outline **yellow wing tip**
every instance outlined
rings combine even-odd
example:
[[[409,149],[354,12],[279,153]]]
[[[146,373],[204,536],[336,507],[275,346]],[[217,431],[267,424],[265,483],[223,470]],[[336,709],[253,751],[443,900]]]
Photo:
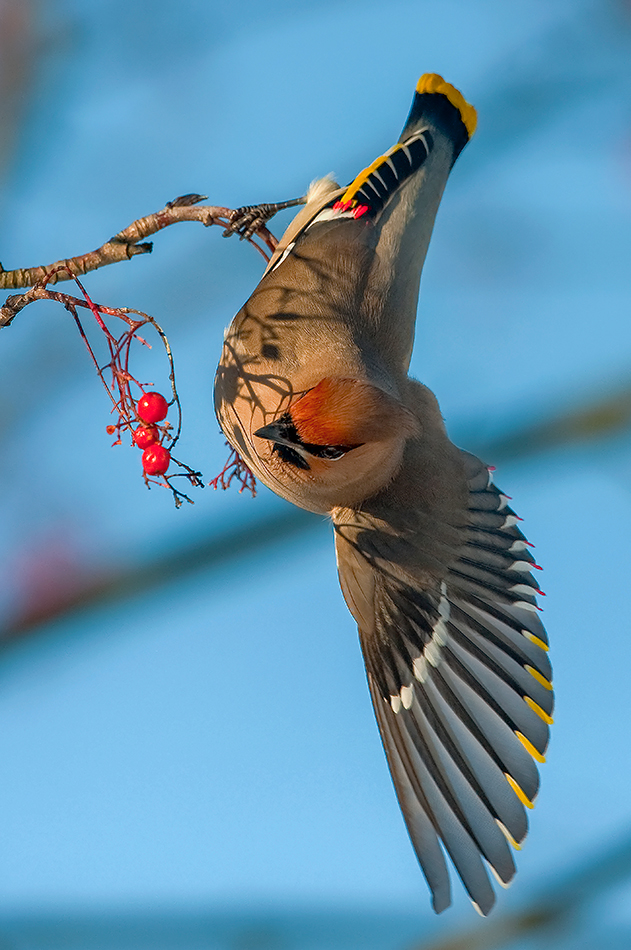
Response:
[[[533,643],[545,651],[548,652],[550,648],[548,644],[533,634],[525,630],[521,632]]]
[[[554,721],[552,716],[551,716],[538,704],[528,696],[524,696],[524,701],[547,725],[552,725]]]
[[[458,111],[470,139],[474,133],[477,125],[477,113],[475,108],[465,100],[461,92],[452,85],[444,80],[439,74],[427,73],[421,76],[416,86],[416,94],[443,94]]]
[[[534,809],[534,804],[525,794],[518,784],[509,773],[504,773],[506,779],[518,798],[524,806],[530,809]]]
[[[540,673],[536,669],[529,665],[525,665],[524,668],[539,684],[549,691],[553,691],[553,686],[552,682],[547,679]]]
[[[531,742],[519,731],[515,731],[515,734],[520,742],[532,757],[538,762],[542,764],[546,762],[545,756],[537,750]]]
[[[496,818],[495,820],[497,825],[508,841],[512,846],[517,851],[521,850],[521,845],[515,840],[506,827],[503,823]]]

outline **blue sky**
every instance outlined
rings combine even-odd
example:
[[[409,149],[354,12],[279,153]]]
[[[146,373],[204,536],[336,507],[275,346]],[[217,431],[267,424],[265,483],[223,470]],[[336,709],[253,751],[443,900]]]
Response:
[[[40,58],[13,163],[3,181],[0,259],[6,268],[49,261],[96,247],[117,230],[183,192],[198,191],[226,206],[294,197],[315,177],[334,170],[344,182],[397,138],[419,74],[436,70],[458,85],[479,110],[480,130],[458,162],[443,201],[424,274],[413,372],[436,391],[450,428],[479,433],[516,426],[624,383],[631,360],[628,271],[631,198],[630,17],[623,4],[569,0],[504,2],[432,2],[274,4],[138,3],[56,1],[39,10]],[[427,894],[396,805],[369,702],[354,624],[338,591],[330,527],[324,522],[303,538],[124,603],[75,616],[12,648],[0,660],[0,853],[0,902],[7,908],[267,900],[379,902],[428,910]],[[559,708],[549,758],[516,883],[502,901],[513,902],[631,825],[628,797],[628,541],[631,525],[631,456],[622,439],[593,451],[566,451],[527,464],[504,465],[495,480],[509,493],[544,566],[545,616],[553,646]],[[282,506],[263,489],[257,499],[206,491],[178,512],[161,491],[146,492],[132,448],[109,449],[107,404],[66,313],[48,304],[29,308],[1,338],[0,382],[3,446],[0,545],[5,571],[0,603],[9,612],[23,559],[65,544],[86,570],[129,562]],[[173,345],[184,412],[183,458],[212,478],[225,455],[212,410],[212,382],[224,327],[255,285],[263,261],[250,249],[192,224],[156,235],[153,255],[88,276],[85,286],[97,300],[150,312],[166,329]],[[156,349],[137,364],[158,383],[165,369]],[[281,585],[286,595],[281,611],[270,594]]]

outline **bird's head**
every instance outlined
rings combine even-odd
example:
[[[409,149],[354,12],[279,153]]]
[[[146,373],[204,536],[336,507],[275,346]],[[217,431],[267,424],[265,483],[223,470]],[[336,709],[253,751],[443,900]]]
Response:
[[[287,410],[270,423],[258,429],[254,435],[270,444],[277,475],[299,484],[310,502],[304,506],[328,512],[333,508],[352,506],[376,493],[394,477],[400,465],[406,440],[419,432],[419,424],[415,416],[399,401],[381,389],[363,380],[327,377],[292,402]]]

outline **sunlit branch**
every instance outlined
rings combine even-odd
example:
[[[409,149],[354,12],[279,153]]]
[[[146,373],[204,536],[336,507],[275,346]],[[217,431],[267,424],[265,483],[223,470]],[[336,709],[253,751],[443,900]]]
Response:
[[[150,253],[153,248],[153,242],[145,242],[146,238],[173,224],[188,221],[198,222],[206,226],[219,225],[224,228],[224,237],[234,233],[253,244],[267,260],[278,243],[265,225],[278,211],[304,203],[303,198],[276,203],[247,206],[237,209],[199,204],[206,196],[191,194],[176,198],[159,211],[134,221],[95,250],[73,257],[42,266],[5,270],[0,263],[0,290],[7,290],[31,287],[43,281],[54,284],[58,281],[70,279],[111,264],[130,259],[135,256]],[[10,319],[6,313],[0,325],[8,325]]]

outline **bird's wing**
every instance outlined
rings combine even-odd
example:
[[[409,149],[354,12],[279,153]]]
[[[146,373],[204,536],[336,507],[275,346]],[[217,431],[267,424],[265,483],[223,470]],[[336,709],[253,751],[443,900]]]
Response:
[[[307,192],[304,205],[292,220],[279,241],[263,275],[273,270],[281,259],[286,256],[298,238],[321,211],[325,207],[332,204],[344,191],[330,176],[312,182]]]
[[[357,323],[356,332],[368,337],[366,342],[382,353],[388,352],[396,366],[409,364],[416,315],[420,278],[441,197],[453,164],[475,130],[475,109],[465,101],[459,91],[436,74],[425,74],[419,79],[405,126],[398,141],[357,175],[345,189],[328,178],[313,183],[308,192],[306,204],[290,224],[269,263],[261,283],[246,306],[252,309],[261,304],[277,313],[317,315],[319,304],[324,303],[326,311],[337,310],[345,325]],[[304,300],[297,301],[295,290],[303,289]]]
[[[394,784],[414,848],[432,892],[434,909],[439,913],[451,903],[449,875],[441,844],[451,858],[477,910],[487,915],[495,900],[486,867],[506,886],[516,871],[508,841],[517,848],[527,833],[526,807],[531,808],[539,783],[535,761],[544,762],[553,702],[547,640],[536,606],[537,584],[532,575],[533,559],[507,498],[492,483],[488,468],[472,455],[460,454],[467,501],[461,517],[441,527],[431,515],[431,507],[391,510],[383,497],[360,511],[338,510],[334,515],[340,581],[347,604],[357,620],[373,703]]]

